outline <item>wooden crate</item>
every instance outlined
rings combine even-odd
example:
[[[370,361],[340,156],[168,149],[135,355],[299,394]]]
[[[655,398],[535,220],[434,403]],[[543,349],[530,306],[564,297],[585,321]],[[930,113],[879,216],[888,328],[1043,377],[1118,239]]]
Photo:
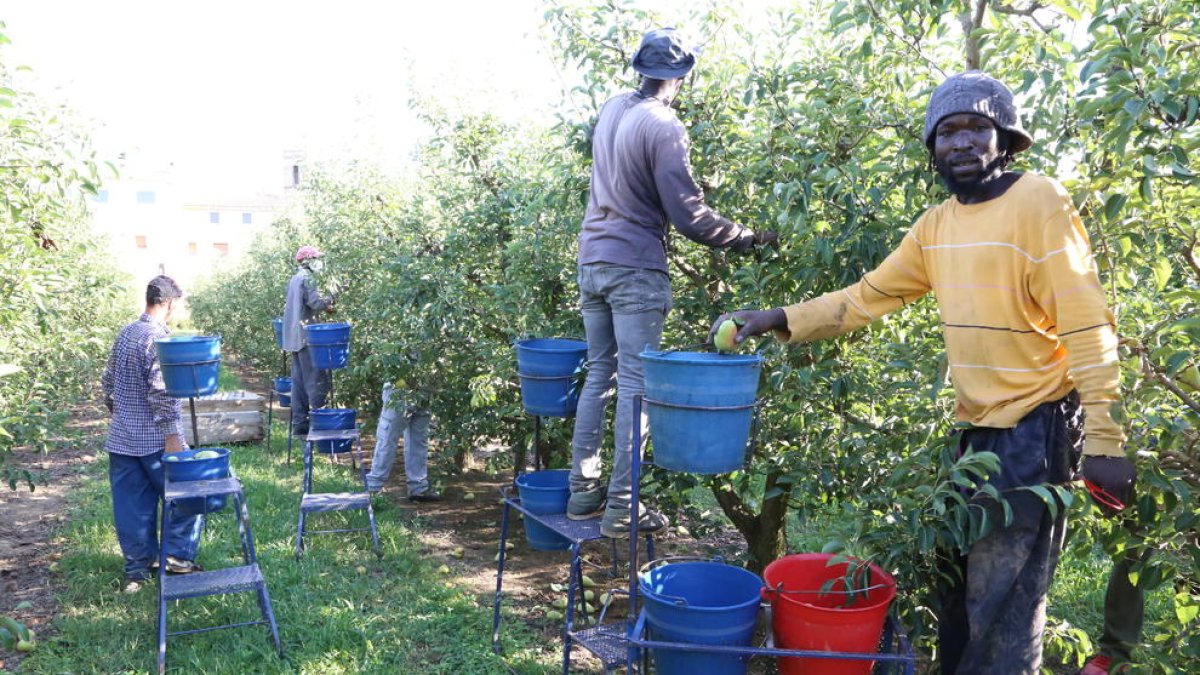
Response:
[[[247,391],[239,390],[219,393],[195,399],[198,432],[203,446],[214,446],[220,444],[255,441],[263,438],[265,430],[265,416],[267,400],[263,396]],[[183,423],[187,442],[192,446],[197,446],[192,431],[189,402],[183,401]]]

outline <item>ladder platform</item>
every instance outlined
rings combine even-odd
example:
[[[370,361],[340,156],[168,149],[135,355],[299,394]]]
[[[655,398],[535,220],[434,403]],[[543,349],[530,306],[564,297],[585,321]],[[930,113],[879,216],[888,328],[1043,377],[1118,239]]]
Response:
[[[536,514],[529,511],[522,505],[519,497],[511,496],[506,490],[502,490],[506,503],[522,513],[525,518],[532,520],[552,530],[556,533],[570,540],[574,543],[578,543],[605,538],[600,532],[601,516],[597,516],[587,520],[573,520],[568,518],[565,513],[545,514]]]
[[[601,660],[606,672],[616,667],[626,665],[630,646],[626,633],[628,626],[623,622],[600,624],[600,625],[572,632],[571,636],[575,643],[591,652],[595,657]]]
[[[222,478],[224,479],[188,481],[170,481],[166,486],[164,494],[164,501],[169,502],[186,498],[201,497],[242,493],[242,485],[240,480],[235,477]]]
[[[339,492],[337,493],[312,493],[303,495],[300,508],[305,513],[328,512],[359,509],[366,509],[370,503],[370,494],[365,492]]]
[[[167,575],[162,578],[164,600],[174,600],[193,597],[240,592],[258,589],[265,581],[257,563],[247,565],[181,575]]]
[[[359,438],[359,431],[356,427],[355,429],[331,430],[312,430],[305,436],[305,440],[309,442],[343,440],[351,440]]]

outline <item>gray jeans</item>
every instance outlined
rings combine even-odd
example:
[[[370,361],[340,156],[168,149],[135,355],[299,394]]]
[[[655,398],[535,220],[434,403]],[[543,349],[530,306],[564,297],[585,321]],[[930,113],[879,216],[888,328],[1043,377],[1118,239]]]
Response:
[[[292,354],[292,366],[291,421],[293,433],[301,438],[309,432],[310,411],[324,407],[331,387],[331,371],[316,368],[312,363],[311,351],[307,346]]]
[[[628,508],[631,499],[632,461],[632,399],[644,391],[644,366],[639,354],[647,347],[657,349],[660,344],[664,321],[671,307],[670,278],[662,271],[634,268],[604,263],[581,265],[578,274],[582,312],[588,348],[588,372],[579,400],[573,436],[573,453],[570,485],[573,493],[599,488],[601,471],[600,448],[603,439],[606,410],[615,386],[618,395],[614,427],[614,460],[608,488],[609,507]],[[641,429],[647,430],[646,418],[643,413]]]
[[[428,435],[432,412],[425,408],[409,404],[402,393],[397,395],[390,382],[383,388],[383,403],[376,435],[377,439],[370,471],[367,476],[368,489],[377,490],[387,481],[395,461],[397,444],[402,433],[404,444],[404,467],[409,497],[429,491],[427,466],[428,456]]]

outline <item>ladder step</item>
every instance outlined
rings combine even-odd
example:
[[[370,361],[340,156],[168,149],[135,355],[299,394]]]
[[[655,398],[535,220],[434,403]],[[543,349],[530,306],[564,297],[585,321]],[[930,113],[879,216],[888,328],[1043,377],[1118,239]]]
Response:
[[[359,429],[355,429],[333,430],[312,430],[306,435],[305,440],[314,442],[319,441],[348,440],[359,438]]]
[[[302,498],[300,509],[306,513],[337,511],[359,509],[366,509],[370,503],[370,494],[365,492],[344,492],[340,493],[325,493],[305,494]]]
[[[166,575],[163,579],[163,593],[166,600],[175,600],[185,598],[256,590],[265,582],[257,564],[250,565],[226,568],[218,570],[199,572],[183,575]]]
[[[626,663],[629,645],[626,635],[627,625],[619,622],[600,625],[582,630],[573,631],[572,636],[578,645],[585,648],[602,661],[606,670]]]
[[[242,485],[239,479],[234,477],[213,480],[179,481],[169,482],[166,486],[164,494],[164,501],[171,501],[184,498],[201,497],[242,493]]]

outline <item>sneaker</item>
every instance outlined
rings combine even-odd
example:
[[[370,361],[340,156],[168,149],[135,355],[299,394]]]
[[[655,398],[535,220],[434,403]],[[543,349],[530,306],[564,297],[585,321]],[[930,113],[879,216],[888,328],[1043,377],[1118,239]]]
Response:
[[[418,503],[425,503],[440,502],[442,498],[439,493],[432,491],[428,491],[415,494],[410,494],[407,498],[409,502]]]
[[[1111,673],[1124,673],[1130,670],[1131,664],[1127,663],[1119,664],[1114,668],[1111,657],[1104,655],[1096,655],[1087,661],[1082,669],[1078,671],[1078,675],[1108,675]]]
[[[611,538],[628,538],[630,532],[631,518],[631,509],[607,508],[600,525],[600,532],[603,536]],[[665,529],[668,524],[668,519],[660,513],[655,510],[642,506],[639,510],[639,522],[638,526],[639,534],[648,535],[657,533]]]
[[[125,594],[135,594],[139,592],[148,581],[145,579],[127,579],[122,587],[121,592]]]
[[[203,571],[202,567],[193,561],[180,559],[173,556],[167,556],[166,572],[169,574],[180,575]]]
[[[606,505],[606,488],[598,487],[591,490],[575,492],[571,492],[569,497],[566,514],[569,520],[589,520],[603,515]]]

